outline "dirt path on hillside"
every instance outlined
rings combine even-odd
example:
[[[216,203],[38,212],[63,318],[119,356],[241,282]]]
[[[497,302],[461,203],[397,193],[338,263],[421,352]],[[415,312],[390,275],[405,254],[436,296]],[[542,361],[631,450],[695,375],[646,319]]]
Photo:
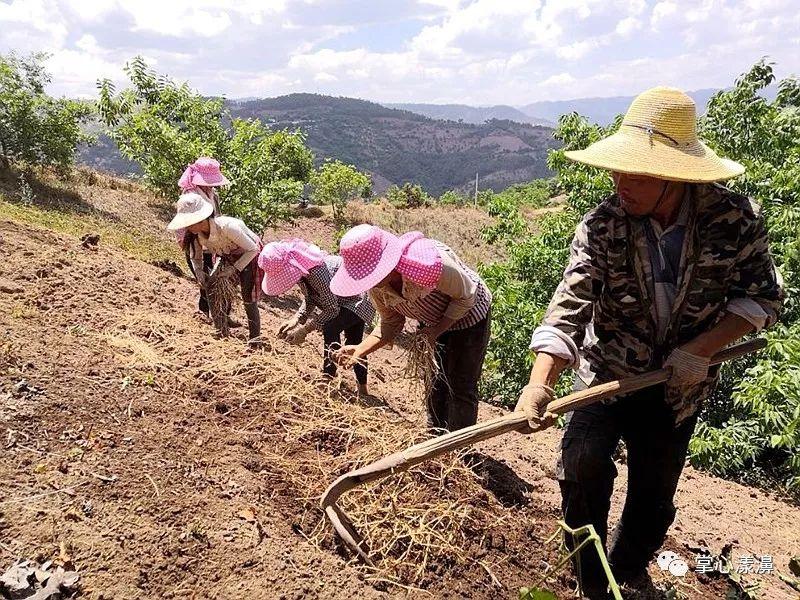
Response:
[[[211,337],[210,327],[191,316],[196,292],[189,282],[103,246],[94,251],[82,248],[76,239],[0,220],[0,251],[8,258],[0,267],[0,444],[0,565],[19,557],[50,559],[65,550],[83,574],[87,598],[369,598],[393,595],[420,597],[425,593],[368,581],[368,573],[343,560],[329,534],[320,542],[312,538],[316,530],[308,525],[308,499],[273,474],[265,458],[291,441],[269,425],[268,397],[261,406],[241,398],[215,396],[213,375],[187,392],[159,384],[160,373],[176,368],[176,356],[193,368],[194,347]],[[558,519],[558,492],[552,477],[557,431],[531,437],[511,435],[483,444],[478,450],[486,456],[485,485],[496,499],[490,509],[503,516],[490,543],[463,540],[471,551],[502,567],[433,565],[424,582],[432,597],[510,598],[554,557],[541,543]],[[714,549],[737,538],[736,550],[774,555],[776,567],[785,571],[788,555],[800,553],[800,511],[760,492],[689,470],[678,493],[679,517],[667,547],[675,550],[704,541]],[[373,392],[412,422],[421,422],[421,411],[396,382],[403,358],[395,350],[372,362]],[[315,334],[304,348],[287,351],[283,360],[296,364],[298,378],[317,372],[320,340]],[[689,577],[679,589],[688,598],[721,598],[725,585]],[[797,598],[777,577],[763,577],[762,598]],[[288,312],[269,305],[262,311],[265,333],[273,331]],[[122,358],[140,339],[153,343],[135,345],[139,363],[153,365],[153,380]],[[251,361],[239,338],[224,343],[230,358]],[[552,585],[562,592],[573,582],[565,575]],[[493,417],[499,410],[484,405],[481,418]],[[168,336],[157,324],[167,323],[178,336]],[[466,502],[489,502],[475,493]],[[309,479],[311,490],[327,484]],[[395,417],[382,408],[387,425]]]

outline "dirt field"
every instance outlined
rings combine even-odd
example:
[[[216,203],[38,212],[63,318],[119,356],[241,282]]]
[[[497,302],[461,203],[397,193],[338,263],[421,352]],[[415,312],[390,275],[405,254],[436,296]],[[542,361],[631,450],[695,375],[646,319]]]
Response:
[[[556,559],[556,549],[543,545],[559,518],[557,485],[552,477],[559,432],[555,430],[529,437],[513,434],[480,445],[481,465],[469,471],[462,457],[453,457],[349,498],[347,508],[384,558],[377,573],[358,566],[335,540],[317,508],[318,497],[335,475],[417,439],[422,416],[418,402],[398,380],[403,361],[399,349],[376,356],[370,367],[374,403],[357,400],[349,372],[331,388],[318,379],[322,340],[315,334],[299,349],[273,339],[266,349],[247,352],[241,337],[215,340],[211,326],[193,315],[197,292],[188,280],[149,264],[101,238],[97,249],[83,247],[77,237],[22,222],[18,214],[0,214],[0,444],[0,569],[18,558],[68,558],[81,573],[85,598],[349,598],[358,597],[513,598]],[[678,518],[665,547],[690,560],[700,545],[717,552],[732,543],[732,554],[773,555],[776,569],[786,573],[789,557],[800,554],[800,510],[757,490],[726,482],[687,468],[677,495]],[[724,580],[690,575],[681,581],[653,566],[653,579],[671,581],[674,598],[723,598],[729,588]],[[761,583],[755,598],[792,599],[798,595],[774,575],[751,575],[747,581]],[[125,223],[126,201],[97,190],[84,202]],[[169,237],[158,233],[164,220],[144,202],[130,228],[146,222],[148,234],[169,245]],[[291,300],[262,306],[263,332],[272,333],[291,308]],[[565,573],[546,585],[565,599],[575,581]],[[497,408],[483,406],[481,419],[500,414]],[[404,539],[392,539],[399,521]],[[429,553],[419,553],[421,541],[429,542]]]

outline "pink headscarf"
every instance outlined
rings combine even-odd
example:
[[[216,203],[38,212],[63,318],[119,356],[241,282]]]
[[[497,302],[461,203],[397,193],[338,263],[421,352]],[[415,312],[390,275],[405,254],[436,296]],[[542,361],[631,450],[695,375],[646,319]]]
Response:
[[[265,275],[262,285],[263,292],[270,295],[279,295],[286,292],[314,267],[324,264],[326,253],[316,246],[300,239],[292,239],[265,244],[258,258],[258,265]]]
[[[432,289],[436,287],[442,274],[443,265],[441,256],[433,241],[418,231],[406,233],[399,237],[404,248],[396,269],[403,277],[426,289]]]

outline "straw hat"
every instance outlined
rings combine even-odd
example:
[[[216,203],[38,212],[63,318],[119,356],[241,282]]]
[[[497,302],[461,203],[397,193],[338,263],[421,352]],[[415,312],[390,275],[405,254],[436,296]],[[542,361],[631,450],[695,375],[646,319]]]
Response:
[[[666,87],[656,87],[642,93],[634,99],[616,133],[591,145],[587,149],[565,152],[566,157],[580,163],[622,173],[645,175],[666,180],[700,183],[725,180],[742,174],[745,168],[736,162],[720,157],[698,139],[696,128],[696,110],[694,101],[680,90]]]
[[[176,203],[176,214],[167,227],[168,230],[178,230],[183,229],[200,222],[211,216],[214,210],[213,205],[206,200],[199,194],[194,192],[189,192],[181,195]]]

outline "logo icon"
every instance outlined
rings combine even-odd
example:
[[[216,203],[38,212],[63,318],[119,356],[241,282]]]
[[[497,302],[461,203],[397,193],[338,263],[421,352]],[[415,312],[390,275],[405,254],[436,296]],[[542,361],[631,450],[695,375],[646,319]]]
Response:
[[[673,575],[677,577],[684,577],[689,569],[687,563],[679,556],[675,553],[670,551],[663,551],[657,558],[657,564],[662,571],[668,571]]]

